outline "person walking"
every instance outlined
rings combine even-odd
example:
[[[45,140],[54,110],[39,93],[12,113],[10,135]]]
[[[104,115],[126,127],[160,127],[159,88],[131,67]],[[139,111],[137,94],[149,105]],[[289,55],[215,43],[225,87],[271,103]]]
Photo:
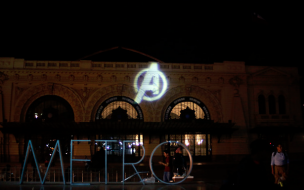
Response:
[[[186,166],[185,167],[185,162],[183,157],[181,147],[178,147],[175,152],[174,160],[173,164],[175,168],[175,170],[177,173],[177,175],[182,176],[184,174]]]
[[[274,175],[275,179],[275,184],[284,185],[281,183],[287,179],[287,175],[289,171],[289,159],[287,153],[283,151],[283,147],[281,143],[279,143],[276,148],[277,148],[277,151],[272,153],[271,160],[271,165],[272,175]]]
[[[170,159],[169,150],[168,152],[167,150],[163,152],[165,159],[165,164],[164,162],[160,162],[158,163],[165,166],[163,177],[163,181],[166,182],[170,182],[171,177],[170,164]]]

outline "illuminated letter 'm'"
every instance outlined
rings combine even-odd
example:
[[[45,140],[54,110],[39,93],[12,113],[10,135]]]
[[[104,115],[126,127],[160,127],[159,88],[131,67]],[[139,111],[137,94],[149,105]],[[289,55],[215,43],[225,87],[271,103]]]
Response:
[[[53,153],[49,162],[49,164],[42,180],[41,175],[41,173],[39,169],[38,163],[36,158],[33,146],[31,140],[29,140],[28,143],[25,159],[23,165],[22,171],[19,184],[22,184],[22,182],[25,170],[27,164],[27,160],[29,155],[30,149],[32,150],[33,158],[35,162],[35,163],[38,173],[41,184],[44,184],[46,179],[46,177],[52,162],[55,154],[58,148],[60,160],[62,176],[63,180],[63,184],[65,184],[64,166],[63,163],[62,159],[62,155],[59,140],[57,140],[57,141],[54,148]]]

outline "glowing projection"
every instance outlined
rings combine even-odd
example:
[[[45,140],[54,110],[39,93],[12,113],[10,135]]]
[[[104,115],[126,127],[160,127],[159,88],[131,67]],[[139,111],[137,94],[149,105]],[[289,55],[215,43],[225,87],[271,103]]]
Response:
[[[143,100],[150,101],[154,101],[162,97],[167,89],[168,84],[165,76],[162,72],[158,70],[158,63],[154,62],[150,62],[152,63],[148,69],[144,69],[137,74],[134,81],[134,85],[135,91],[137,94],[135,100],[138,104]],[[141,82],[140,80],[142,75],[143,79]]]
[[[30,149],[33,155],[34,160],[41,184],[44,184],[49,170],[55,154],[58,148],[59,155],[61,167],[62,176],[63,180],[63,184],[65,184],[64,166],[63,164],[61,148],[60,147],[60,143],[58,139],[57,141],[54,148],[51,158],[43,179],[41,177],[41,173],[39,169],[37,160],[35,155],[34,148],[32,144],[31,140],[29,140],[28,143],[26,154],[22,170],[20,178],[19,184],[22,184],[23,183],[23,179],[27,163],[28,157],[30,153]]]
[[[183,182],[189,176],[191,172],[193,167],[193,163],[191,154],[187,146],[177,141],[166,141],[168,142],[163,142],[156,146],[151,155],[149,161],[150,170],[153,175],[157,179],[164,184],[173,185]],[[168,143],[176,143],[181,145],[187,152],[189,156],[190,164],[186,177],[180,181],[175,183],[167,183],[159,179],[155,174],[153,168],[152,159],[154,154],[159,147]],[[34,148],[32,144],[31,140],[29,140],[28,144],[25,158],[20,178],[19,185],[23,183],[24,174],[26,169],[27,161],[31,149],[35,163],[38,173],[41,184],[44,184],[49,170],[55,154],[58,149],[62,175],[63,183],[64,184],[66,183],[65,178],[64,168],[62,155],[59,140],[57,140],[53,153],[43,179],[42,179],[40,170],[39,169],[37,160],[35,154]],[[138,164],[143,161],[146,152],[143,144],[137,144],[142,147],[143,153],[142,158],[138,161],[134,163],[129,163],[125,162],[125,158],[126,148],[125,143],[134,143],[137,141],[129,140],[124,140],[122,144],[123,153],[122,160],[122,179],[121,183],[123,184],[129,179],[137,175],[139,178],[141,183],[145,186],[145,181],[141,178],[140,173],[147,173],[147,171],[138,171],[134,165]],[[73,172],[73,162],[77,161],[80,162],[91,161],[91,159],[77,159],[73,158],[73,142],[91,142],[91,140],[70,140],[70,146],[71,150],[70,155],[70,185],[91,185],[91,183],[87,183],[79,182],[74,183],[73,180],[74,175]],[[124,173],[125,173],[125,165],[130,165],[134,167],[135,173],[129,177],[125,177]],[[97,182],[102,183],[108,184],[107,173],[107,157],[108,153],[105,152],[105,158],[104,162],[105,166],[104,173],[105,182]],[[108,142],[121,142],[118,140],[95,140],[95,142],[104,142],[105,148]],[[104,151],[108,151],[107,149]]]

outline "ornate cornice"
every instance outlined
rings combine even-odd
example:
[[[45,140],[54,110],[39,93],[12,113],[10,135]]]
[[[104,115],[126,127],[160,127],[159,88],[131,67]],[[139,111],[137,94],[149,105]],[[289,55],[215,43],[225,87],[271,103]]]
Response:
[[[0,85],[2,85],[5,81],[9,79],[8,75],[7,75],[2,72],[0,72]]]

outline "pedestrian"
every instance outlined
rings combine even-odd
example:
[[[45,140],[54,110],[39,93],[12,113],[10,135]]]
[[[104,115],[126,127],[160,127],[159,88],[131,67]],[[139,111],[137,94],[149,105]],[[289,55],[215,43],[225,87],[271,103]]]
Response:
[[[105,180],[104,179],[103,175],[104,177],[105,161],[105,156],[106,152],[104,148],[102,147],[98,147],[98,151],[92,156],[91,163],[91,168],[95,173],[96,171],[96,181],[99,181],[99,174],[100,172],[101,181]]]
[[[184,158],[182,154],[182,150],[181,147],[178,147],[175,152],[174,161],[173,159],[173,164],[175,168],[175,170],[178,176],[182,176],[184,174],[186,166],[185,167],[185,163]]]
[[[170,159],[169,151],[165,150],[163,153],[165,158],[165,164],[164,162],[160,162],[158,163],[165,166],[163,177],[163,181],[166,182],[170,182],[171,178]]]
[[[271,165],[272,175],[274,175],[275,179],[275,184],[280,184],[278,185],[283,186],[283,182],[285,182],[287,178],[289,170],[289,159],[287,154],[284,150],[283,152],[283,147],[281,143],[279,143],[276,148],[277,148],[277,151],[272,153],[271,160]]]

